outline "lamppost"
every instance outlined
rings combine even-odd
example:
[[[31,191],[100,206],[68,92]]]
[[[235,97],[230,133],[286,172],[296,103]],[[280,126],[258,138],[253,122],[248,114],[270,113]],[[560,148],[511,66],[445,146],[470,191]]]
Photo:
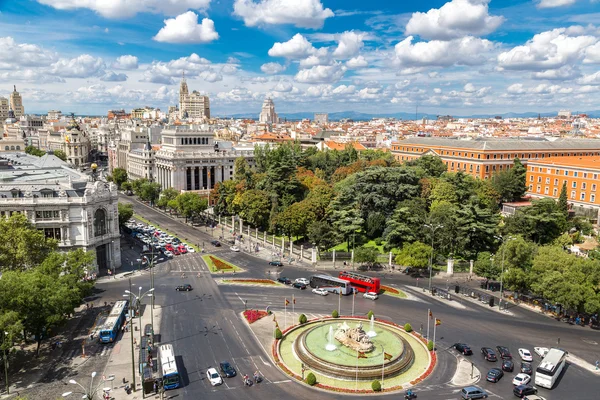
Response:
[[[4,366],[5,373],[5,377],[6,393],[10,394],[9,390],[8,369],[7,348],[8,337],[9,333],[5,331],[4,332],[2,346],[3,350]]]
[[[500,277],[500,291],[499,310],[503,309],[502,308],[503,294],[503,280],[504,266],[505,256],[506,246],[503,245],[507,242],[514,239],[513,237],[509,237],[505,239],[503,236],[499,235],[500,236],[495,236],[495,238],[501,241],[503,247],[502,252],[501,272]]]
[[[73,379],[69,380],[69,383],[77,385],[81,388],[82,391],[73,392],[73,391],[63,393],[61,397],[66,397],[72,394],[83,394],[82,399],[89,400],[94,400],[96,396],[96,393],[100,390],[100,386],[103,384],[103,380],[94,388],[93,383],[94,379],[97,374],[96,372],[92,372],[89,390],[79,383]]]
[[[433,263],[434,243],[434,239],[435,231],[439,229],[439,228],[443,228],[443,225],[439,224],[424,224],[424,227],[430,229],[431,231],[431,249],[429,271],[429,290],[431,293],[432,289],[432,275]]]

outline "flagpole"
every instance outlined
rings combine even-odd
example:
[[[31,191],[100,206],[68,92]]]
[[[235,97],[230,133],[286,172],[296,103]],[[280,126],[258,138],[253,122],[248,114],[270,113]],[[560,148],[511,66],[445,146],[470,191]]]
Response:
[[[429,334],[430,318],[430,313],[431,313],[430,309],[428,309],[427,316],[427,331],[426,340],[429,341]]]
[[[342,313],[341,312],[341,303],[342,291],[341,287],[339,287],[339,291],[338,304],[338,314],[341,318]]]
[[[295,314],[295,298],[293,294],[292,297],[293,298],[292,301],[293,310],[293,314]]]
[[[286,329],[287,325],[287,299],[285,299],[284,306],[284,330]]]
[[[437,321],[434,322],[433,337],[433,351],[435,351],[435,341],[436,331],[437,323],[436,323]]]
[[[354,311],[355,307],[354,309],[355,299],[356,293],[357,292],[353,291],[353,295],[352,308],[352,318],[354,315]]]
[[[384,374],[385,356],[385,350],[383,346],[382,344],[382,371],[381,386],[383,390],[384,380]]]

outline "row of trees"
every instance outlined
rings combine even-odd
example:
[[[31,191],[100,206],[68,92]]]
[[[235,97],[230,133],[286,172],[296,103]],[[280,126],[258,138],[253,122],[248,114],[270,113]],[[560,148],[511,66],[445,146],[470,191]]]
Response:
[[[80,249],[68,252],[58,252],[57,241],[45,238],[43,232],[38,230],[22,214],[14,214],[8,219],[0,219],[0,268],[2,275],[0,282],[0,330],[8,332],[9,340],[4,344],[9,351],[13,342],[32,335],[39,345],[45,339],[53,335],[53,330],[63,324],[68,317],[81,302],[84,297],[90,294],[93,284],[83,279],[92,268],[95,259],[94,254]]]
[[[36,156],[40,157],[46,154],[46,151],[44,151],[34,146],[30,145],[25,148],[25,153]],[[67,161],[67,157],[65,152],[61,150],[54,150],[53,153],[54,155],[63,161]]]

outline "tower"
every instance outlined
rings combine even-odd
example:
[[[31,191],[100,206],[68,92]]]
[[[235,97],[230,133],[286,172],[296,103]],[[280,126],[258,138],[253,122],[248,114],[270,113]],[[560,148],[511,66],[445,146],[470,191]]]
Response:
[[[185,77],[184,72],[182,72],[182,79],[180,85],[180,100],[179,109],[182,110],[183,103],[184,103],[189,93],[188,86]]]
[[[10,95],[10,107],[14,112],[17,119],[24,115],[24,107],[23,107],[21,95],[16,90],[16,85],[14,85],[14,90]]]
[[[275,107],[273,102],[271,98],[268,98],[264,101],[261,112],[259,116],[259,122],[264,123],[271,124],[275,124],[279,122],[278,116],[275,111]]]

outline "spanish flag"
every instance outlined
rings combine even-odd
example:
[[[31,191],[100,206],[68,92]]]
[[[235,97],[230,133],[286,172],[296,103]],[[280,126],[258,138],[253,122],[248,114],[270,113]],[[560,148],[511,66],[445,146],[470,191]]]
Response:
[[[436,326],[441,325],[441,320],[439,319],[435,319],[435,324]]]
[[[430,309],[429,311],[429,318],[432,319],[433,317],[432,311]]]
[[[294,296],[293,299],[293,304],[296,304],[296,300]]]
[[[386,353],[384,351],[384,360],[388,361],[392,359],[392,355],[388,353]]]
[[[277,320],[276,321],[276,317],[277,316],[273,315],[273,321],[276,322]]]
[[[366,354],[363,352],[358,351],[358,355],[357,358],[367,358]]]
[[[285,306],[289,305],[290,303],[288,299],[286,297],[285,302]]]

